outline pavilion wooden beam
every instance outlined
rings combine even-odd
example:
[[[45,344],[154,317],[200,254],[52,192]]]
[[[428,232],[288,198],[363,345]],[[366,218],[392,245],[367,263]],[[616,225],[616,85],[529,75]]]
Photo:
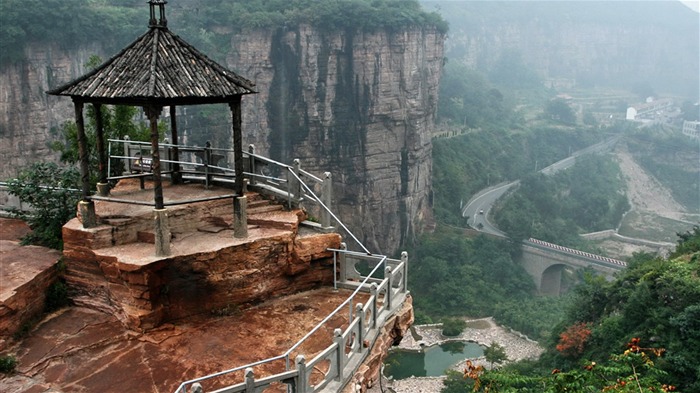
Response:
[[[234,231],[234,237],[239,238],[245,238],[248,236],[247,227],[247,200],[244,191],[244,168],[242,138],[242,123],[241,96],[237,95],[228,103],[232,114],[232,128],[233,138],[234,160],[235,180],[234,187],[235,191],[238,196],[234,198],[234,219],[233,223]]]
[[[159,143],[158,119],[163,107],[155,106],[146,106],[144,109],[149,120],[150,126],[152,170],[154,185],[154,205],[155,203],[154,216],[155,254],[158,256],[166,256],[170,254],[170,243],[171,233],[169,227],[169,221],[167,211],[164,205],[160,159]]]
[[[107,183],[108,173],[108,165],[107,161],[108,159],[105,148],[104,129],[102,114],[102,105],[98,103],[93,103],[96,119],[96,141],[98,156],[98,164],[99,176],[97,186],[97,194],[101,196],[107,196],[109,193],[109,188]]]
[[[177,119],[176,114],[176,106],[171,104],[169,108],[170,113],[171,135],[171,140],[173,145],[171,159],[176,162],[171,164],[172,173],[171,176],[171,180],[172,184],[177,184],[181,183],[181,177],[179,160],[178,139]]]

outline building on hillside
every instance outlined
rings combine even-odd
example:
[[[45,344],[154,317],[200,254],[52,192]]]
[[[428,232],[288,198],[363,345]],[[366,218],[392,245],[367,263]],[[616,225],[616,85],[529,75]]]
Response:
[[[692,138],[700,139],[700,121],[684,121],[683,123],[682,132],[683,134],[688,136]]]

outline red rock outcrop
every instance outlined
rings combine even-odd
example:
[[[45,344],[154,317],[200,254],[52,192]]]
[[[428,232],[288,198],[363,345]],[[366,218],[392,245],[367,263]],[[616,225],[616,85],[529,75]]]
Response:
[[[271,298],[300,292],[333,282],[332,255],[327,249],[340,247],[341,236],[336,233],[317,233],[298,227],[306,216],[300,210],[264,212],[264,219],[256,219],[253,209],[251,221],[259,224],[249,226],[247,239],[235,239],[229,226],[212,231],[213,223],[223,224],[232,220],[231,204],[229,200],[182,205],[168,209],[172,239],[170,256],[156,257],[152,243],[139,241],[138,233],[152,231],[151,210],[131,206],[116,212],[114,204],[98,203],[96,209],[104,224],[86,230],[76,217],[63,228],[66,280],[72,291],[71,296],[77,304],[114,314],[126,325],[135,329],[151,329],[165,322],[203,313],[224,313],[234,309],[245,308]],[[188,192],[201,192],[196,187],[184,185],[167,191],[182,195]]]
[[[17,220],[10,220],[0,219],[2,228],[0,236],[0,351],[5,348],[5,340],[20,330],[44,311],[47,289],[58,278],[58,270],[55,266],[62,255],[59,251],[37,246],[21,246],[17,237],[22,236],[28,232],[28,227]]]

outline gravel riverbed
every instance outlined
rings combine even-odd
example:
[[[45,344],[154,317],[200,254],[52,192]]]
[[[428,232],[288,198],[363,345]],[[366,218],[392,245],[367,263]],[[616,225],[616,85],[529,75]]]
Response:
[[[423,347],[438,345],[447,341],[470,341],[475,342],[483,346],[487,346],[494,342],[504,347],[509,361],[515,361],[525,359],[537,359],[544,350],[538,343],[518,333],[497,325],[492,318],[467,320],[468,326],[458,337],[446,337],[441,334],[441,325],[416,325],[411,328],[420,339],[416,339],[412,334],[408,334],[402,340],[398,348],[408,350],[419,350]],[[443,387],[444,376],[438,377],[413,377],[405,379],[392,381],[382,380],[386,392],[392,390],[398,393],[439,393]],[[474,363],[489,366],[483,358],[471,359]],[[452,368],[461,372],[467,359],[466,359]],[[377,384],[368,391],[372,393],[381,393],[381,388]]]

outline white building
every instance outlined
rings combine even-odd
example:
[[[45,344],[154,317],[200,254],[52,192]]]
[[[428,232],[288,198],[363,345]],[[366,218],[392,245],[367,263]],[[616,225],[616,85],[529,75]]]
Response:
[[[697,138],[700,139],[700,121],[684,121],[682,130],[683,134],[693,138]]]

